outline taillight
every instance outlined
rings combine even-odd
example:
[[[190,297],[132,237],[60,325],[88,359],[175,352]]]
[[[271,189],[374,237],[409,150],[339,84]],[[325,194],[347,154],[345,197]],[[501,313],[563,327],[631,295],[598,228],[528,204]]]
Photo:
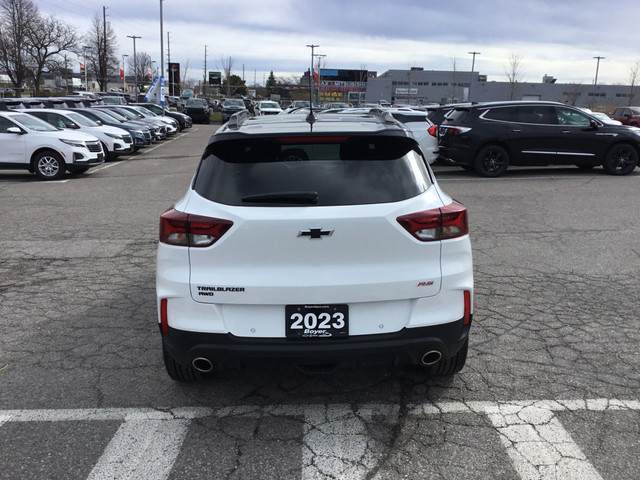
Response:
[[[459,135],[467,132],[471,130],[471,128],[465,127],[459,127],[447,126],[446,129],[446,133],[448,134],[455,135]]]
[[[438,127],[435,125],[433,125],[429,127],[428,132],[431,136],[436,137],[437,137],[437,135]]]
[[[171,208],[160,216],[159,237],[160,242],[172,245],[191,247],[207,247],[212,245],[228,231],[234,223],[232,221],[195,215],[184,213]]]
[[[465,206],[455,201],[450,204],[440,208],[432,209],[398,217],[397,220],[406,230],[419,240],[424,242],[435,241],[454,238],[463,236],[469,233],[467,210]]]

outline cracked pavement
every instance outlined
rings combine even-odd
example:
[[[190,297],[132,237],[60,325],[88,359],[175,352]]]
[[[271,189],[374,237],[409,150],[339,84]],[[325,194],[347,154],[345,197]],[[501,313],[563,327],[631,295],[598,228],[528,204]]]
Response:
[[[23,172],[0,172],[0,411],[0,478],[296,478],[421,479],[496,478],[575,478],[636,479],[640,474],[640,408],[640,365],[637,302],[640,283],[640,210],[637,206],[640,170],[620,178],[570,168],[514,169],[498,179],[482,179],[450,166],[434,167],[443,189],[468,207],[475,264],[475,311],[467,366],[454,379],[431,378],[414,368],[360,368],[309,377],[286,365],[258,364],[240,372],[230,371],[207,383],[180,386],[165,374],[155,316],[154,275],[158,216],[184,193],[212,127],[197,126],[188,133],[150,151],[62,182],[44,183]]]

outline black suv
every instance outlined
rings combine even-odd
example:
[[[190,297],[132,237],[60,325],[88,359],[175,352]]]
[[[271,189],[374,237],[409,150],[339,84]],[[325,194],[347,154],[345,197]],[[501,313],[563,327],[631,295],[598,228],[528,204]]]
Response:
[[[226,99],[222,105],[222,122],[224,123],[228,121],[232,115],[239,112],[244,110],[248,110],[245,103],[242,99],[234,99]]]
[[[440,127],[440,156],[466,169],[475,170],[480,176],[495,177],[505,172],[509,165],[524,166],[573,165],[586,169],[601,165],[608,174],[627,175],[637,166],[640,152],[640,131],[623,126],[605,124],[577,108],[554,102],[522,102],[487,103],[455,108]]]

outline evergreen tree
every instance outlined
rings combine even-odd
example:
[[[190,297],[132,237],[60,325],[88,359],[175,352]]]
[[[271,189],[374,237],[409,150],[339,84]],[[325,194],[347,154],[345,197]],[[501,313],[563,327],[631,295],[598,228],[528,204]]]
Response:
[[[273,93],[277,86],[277,82],[275,77],[273,71],[271,71],[266,83],[266,86],[268,94],[269,94]]]

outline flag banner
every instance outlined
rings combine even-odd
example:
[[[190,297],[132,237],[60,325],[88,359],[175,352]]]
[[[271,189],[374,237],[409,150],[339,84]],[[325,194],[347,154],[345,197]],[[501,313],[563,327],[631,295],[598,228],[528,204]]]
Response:
[[[159,96],[160,104],[164,106],[165,100],[165,91],[164,76],[160,76],[159,87]]]
[[[154,77],[151,85],[146,94],[144,98],[145,101],[149,102],[156,103],[156,102],[158,98],[158,77]]]
[[[80,72],[84,72],[85,68],[85,65],[83,63],[79,62],[80,70]]]
[[[124,70],[122,69],[120,69],[120,80],[124,80]]]

